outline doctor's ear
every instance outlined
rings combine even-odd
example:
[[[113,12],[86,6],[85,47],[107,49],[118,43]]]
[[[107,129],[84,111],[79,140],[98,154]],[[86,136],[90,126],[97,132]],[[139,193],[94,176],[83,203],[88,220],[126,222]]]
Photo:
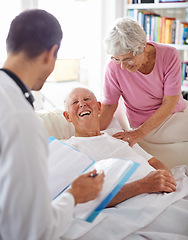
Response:
[[[67,121],[68,122],[72,122],[67,111],[65,111],[64,110],[63,115]]]
[[[45,54],[44,57],[44,63],[48,63],[47,64],[52,61],[52,58],[54,61],[54,56],[56,58],[55,54],[56,56],[58,51],[58,47],[59,46],[55,45],[53,47],[44,53]]]
[[[57,58],[57,55],[59,48],[57,47],[54,52],[54,57]],[[57,46],[57,45],[56,44],[56,46]]]

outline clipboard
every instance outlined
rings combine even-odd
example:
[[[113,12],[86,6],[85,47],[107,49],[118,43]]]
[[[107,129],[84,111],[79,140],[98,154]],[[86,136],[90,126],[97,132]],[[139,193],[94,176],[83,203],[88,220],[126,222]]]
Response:
[[[95,199],[86,203],[77,204],[74,210],[74,214],[75,218],[78,218],[88,222],[92,222],[97,216],[108,204],[119,191],[126,182],[139,166],[140,164],[131,160],[125,159],[114,158],[104,159],[96,162],[86,155],[87,154],[82,153],[71,146],[64,143],[63,142],[52,137],[50,137],[49,142],[49,183],[51,196],[52,200],[56,198],[66,190],[70,186],[72,181],[76,178],[83,173],[96,169],[98,171],[103,170],[105,174],[103,188],[98,197]]]

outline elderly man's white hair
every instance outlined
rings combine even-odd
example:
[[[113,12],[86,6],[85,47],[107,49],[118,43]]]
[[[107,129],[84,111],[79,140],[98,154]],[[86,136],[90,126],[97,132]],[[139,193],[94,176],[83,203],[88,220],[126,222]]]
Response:
[[[139,25],[136,21],[131,18],[127,17],[123,18],[121,18],[117,19],[115,25],[108,34],[105,40],[104,41],[105,48],[107,53],[113,56],[117,56],[126,54],[130,52],[133,52],[133,56],[136,56],[135,55],[143,52],[146,42],[146,35],[141,25]]]
[[[64,100],[64,107],[67,112],[68,110],[68,101],[70,94],[71,96],[72,91],[76,90],[77,89],[84,89],[89,91],[94,97],[97,103],[97,99],[94,93],[89,89],[85,87],[76,87],[72,89],[71,90],[66,96]]]

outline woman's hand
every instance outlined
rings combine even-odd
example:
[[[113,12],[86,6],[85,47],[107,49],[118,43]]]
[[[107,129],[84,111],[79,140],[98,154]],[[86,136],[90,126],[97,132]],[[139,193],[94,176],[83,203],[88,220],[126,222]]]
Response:
[[[172,114],[178,102],[180,95],[178,94],[179,95],[172,96],[168,96],[164,95],[163,100],[161,105],[145,122],[138,128],[134,130],[126,131],[117,133],[112,136],[114,137],[128,142],[130,147],[131,147],[136,143],[138,142],[151,132],[154,129],[160,126],[164,121],[166,119]]]
[[[131,147],[136,143],[141,140],[144,136],[140,130],[138,129],[129,131],[123,130],[123,132],[118,132],[112,136],[118,139],[120,139],[129,143],[130,148]]]

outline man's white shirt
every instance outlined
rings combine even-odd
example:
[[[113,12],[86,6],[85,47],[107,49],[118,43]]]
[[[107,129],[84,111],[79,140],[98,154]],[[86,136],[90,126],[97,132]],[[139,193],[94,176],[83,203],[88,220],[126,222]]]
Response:
[[[142,178],[148,174],[150,172],[155,170],[148,162],[152,157],[150,154],[145,151],[137,144],[136,144],[131,148],[128,144],[128,143],[122,140],[117,139],[111,136],[104,131],[102,135],[90,137],[76,137],[74,136],[67,140],[62,140],[67,144],[68,144],[72,146],[81,152],[85,153],[95,161],[98,161],[103,159],[112,158],[119,158],[132,160],[141,164],[140,165],[139,167],[131,177],[128,182],[133,181]]]

